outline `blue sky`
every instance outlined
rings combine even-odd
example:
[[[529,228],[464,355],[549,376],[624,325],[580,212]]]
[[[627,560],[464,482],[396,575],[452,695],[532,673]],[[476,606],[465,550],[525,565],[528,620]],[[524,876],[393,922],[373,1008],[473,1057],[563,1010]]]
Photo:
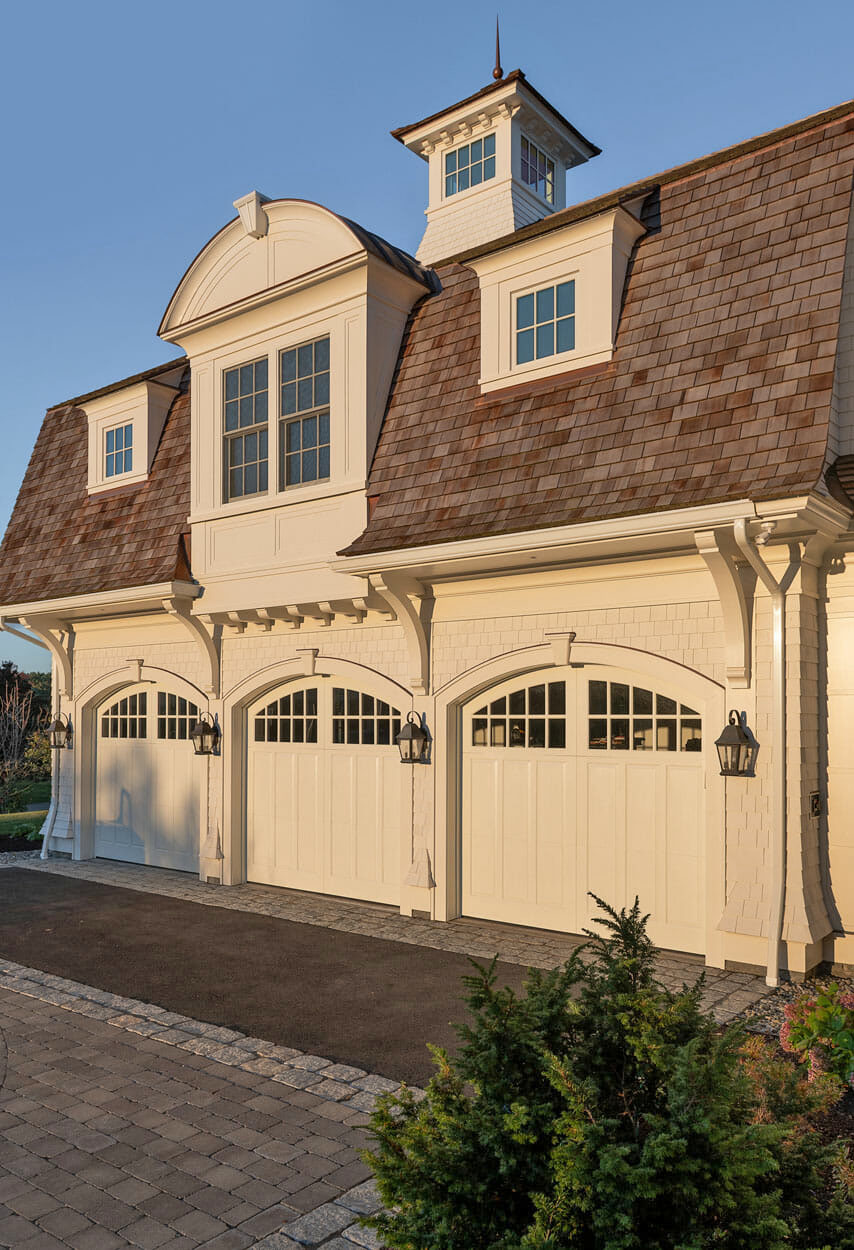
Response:
[[[0,357],[3,373],[0,527],[5,527],[46,407],[141,370],[178,354],[155,336],[161,314],[187,263],[233,214],[232,201],[248,191],[318,200],[414,252],[423,229],[427,166],[390,138],[388,131],[466,96],[491,80],[496,0],[419,3],[260,0],[241,6],[219,0],[147,0],[140,4],[44,1],[3,7],[4,67],[0,88],[3,128],[0,209]],[[712,7],[657,0],[642,6],[622,0],[595,6],[543,0],[537,5],[500,6],[504,71],[518,67],[604,154],[568,176],[567,202],[571,204],[854,97],[854,6],[847,0],[808,5],[787,0],[721,0]],[[48,667],[46,654],[0,633],[0,654],[25,668]]]

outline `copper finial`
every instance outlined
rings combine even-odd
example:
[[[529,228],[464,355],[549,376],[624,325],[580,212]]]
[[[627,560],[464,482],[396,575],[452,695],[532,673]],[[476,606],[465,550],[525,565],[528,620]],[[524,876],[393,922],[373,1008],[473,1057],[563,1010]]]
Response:
[[[500,63],[499,21],[498,16],[496,18],[496,51],[495,55],[496,59],[493,71],[493,78],[497,81],[503,77],[503,70]]]

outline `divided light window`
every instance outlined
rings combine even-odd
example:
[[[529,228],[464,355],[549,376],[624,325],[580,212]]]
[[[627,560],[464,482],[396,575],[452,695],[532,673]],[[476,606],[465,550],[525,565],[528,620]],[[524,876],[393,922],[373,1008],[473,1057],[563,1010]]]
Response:
[[[224,375],[224,439],[223,452],[225,501],[266,492],[268,483],[268,366],[266,357],[226,371]]]
[[[632,687],[625,683],[590,680],[588,694],[588,747],[592,750],[616,750],[684,752],[698,752],[702,750],[702,723],[698,712],[670,697],[648,689]]]
[[[110,477],[132,471],[132,457],[133,427],[130,423],[107,430],[105,438],[105,477]]]
[[[575,346],[575,280],[571,280],[516,297],[515,359],[517,365],[574,350]]]
[[[330,478],[330,421],[329,406],[330,384],[330,341],[329,336],[282,352],[280,358],[281,377],[279,447],[279,489],[300,484],[324,480]]]
[[[495,174],[495,137],[494,132],[445,154],[445,195],[450,196],[493,178]]]
[[[555,162],[523,136],[521,142],[521,180],[551,205],[555,203]]]

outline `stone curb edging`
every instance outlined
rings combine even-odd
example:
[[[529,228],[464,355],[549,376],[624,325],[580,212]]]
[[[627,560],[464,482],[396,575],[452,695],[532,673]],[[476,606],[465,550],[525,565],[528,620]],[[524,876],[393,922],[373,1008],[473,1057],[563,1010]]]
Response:
[[[97,989],[0,958],[0,987],[178,1048],[315,1095],[352,1109],[353,1114],[342,1122],[356,1127],[366,1124],[379,1094],[401,1091],[401,1083],[360,1069],[246,1035],[237,1031],[191,1019],[158,1006]],[[254,1243],[263,1250],[311,1250],[322,1246],[324,1250],[377,1250],[381,1245],[373,1231],[361,1227],[358,1216],[373,1213],[381,1208],[373,1182],[367,1181],[284,1225],[281,1230]],[[408,1087],[418,1101],[425,1096],[420,1087]]]

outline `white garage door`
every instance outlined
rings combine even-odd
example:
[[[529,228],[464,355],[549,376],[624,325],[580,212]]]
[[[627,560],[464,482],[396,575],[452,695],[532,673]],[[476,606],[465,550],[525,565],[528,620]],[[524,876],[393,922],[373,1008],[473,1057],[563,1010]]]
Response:
[[[673,691],[651,689],[630,672],[589,667],[560,669],[504,684],[469,705],[463,715],[463,766],[462,901],[464,915],[579,933],[597,912],[588,890],[617,907],[630,905],[638,894],[643,911],[651,913],[649,934],[660,947],[696,952],[704,950],[704,776],[701,717]]]
[[[95,817],[95,856],[187,871],[198,872],[200,832],[200,784],[204,772],[189,740],[189,732],[199,715],[198,707],[184,698],[150,685],[130,689],[101,708],[97,715]]]
[[[250,881],[387,903],[399,903],[401,836],[409,811],[408,771],[402,767],[395,739],[401,724],[401,711],[376,694],[316,679],[290,684],[249,709],[247,788],[247,876]]]

